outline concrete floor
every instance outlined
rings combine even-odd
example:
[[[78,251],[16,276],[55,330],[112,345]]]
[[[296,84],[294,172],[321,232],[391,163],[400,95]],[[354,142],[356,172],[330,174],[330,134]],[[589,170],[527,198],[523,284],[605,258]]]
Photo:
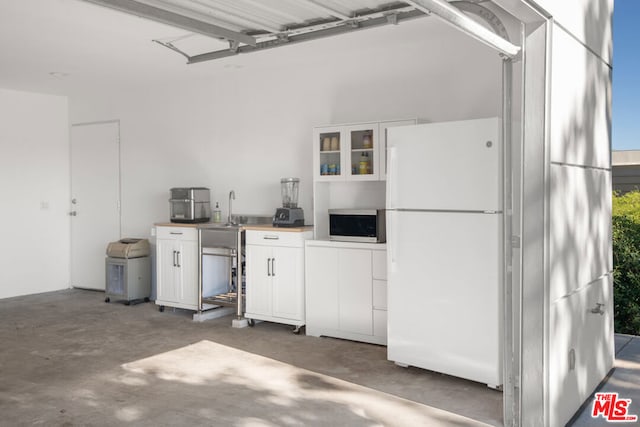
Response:
[[[263,322],[253,328],[233,329],[230,316],[198,323],[191,320],[191,312],[168,309],[161,314],[153,303],[128,306],[117,303],[105,304],[102,292],[68,290],[0,300],[0,425],[92,426],[111,425],[226,425],[249,426],[294,425],[455,425],[502,425],[502,394],[483,385],[415,368],[402,369],[387,361],[385,347],[334,339],[293,335],[289,326]]]

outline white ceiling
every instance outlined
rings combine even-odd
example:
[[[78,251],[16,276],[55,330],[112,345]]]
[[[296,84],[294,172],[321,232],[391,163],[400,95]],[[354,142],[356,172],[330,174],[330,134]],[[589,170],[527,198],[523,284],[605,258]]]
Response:
[[[256,66],[276,61],[295,61],[294,56],[274,52],[290,48],[271,49],[198,64],[186,65],[186,58],[154,42],[154,39],[175,39],[189,34],[189,32],[80,0],[1,0],[0,5],[0,88],[66,95],[100,86],[117,87],[122,90],[168,84],[182,80],[211,78],[212,74],[239,67]],[[429,18],[415,20],[395,26],[364,30],[371,45],[399,44],[403,37],[389,39],[387,31],[408,31],[406,41],[418,39],[415,21],[434,21]],[[359,49],[362,45],[362,38],[331,37],[339,40],[328,43],[327,49]],[[312,41],[298,45],[307,45],[320,42]]]
[[[154,38],[182,35],[186,32],[79,0],[2,0],[0,4],[0,87],[49,93],[68,94],[74,90],[99,84],[132,85],[162,81],[183,75],[186,66],[184,58],[153,42]],[[197,68],[189,67],[189,72],[196,75],[205,72],[204,67]],[[50,76],[51,72],[66,73],[64,78]]]

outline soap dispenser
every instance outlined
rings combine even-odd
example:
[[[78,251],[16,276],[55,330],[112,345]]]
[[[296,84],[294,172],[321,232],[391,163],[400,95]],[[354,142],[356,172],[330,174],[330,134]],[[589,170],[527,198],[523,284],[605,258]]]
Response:
[[[220,207],[219,209],[219,202],[216,202],[216,204],[215,208],[213,212],[213,222],[218,223],[220,223],[222,219]]]

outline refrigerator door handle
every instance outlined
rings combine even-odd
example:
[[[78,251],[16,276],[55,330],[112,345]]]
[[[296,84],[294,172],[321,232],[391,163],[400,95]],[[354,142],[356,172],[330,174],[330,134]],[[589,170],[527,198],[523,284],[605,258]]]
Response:
[[[397,179],[397,147],[393,146],[387,148],[387,160],[388,164],[387,177],[387,209],[397,208],[396,193],[394,189]]]
[[[397,251],[397,218],[398,212],[388,212],[387,215],[387,225],[386,223],[388,240],[387,241],[388,247],[388,259],[387,261],[389,273],[394,273],[397,269],[396,257]]]

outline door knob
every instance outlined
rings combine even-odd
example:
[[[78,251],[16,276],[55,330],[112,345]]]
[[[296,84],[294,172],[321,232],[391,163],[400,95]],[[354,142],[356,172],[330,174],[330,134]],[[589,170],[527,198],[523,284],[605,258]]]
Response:
[[[74,197],[71,201],[72,204],[77,204],[77,199],[75,198]]]

